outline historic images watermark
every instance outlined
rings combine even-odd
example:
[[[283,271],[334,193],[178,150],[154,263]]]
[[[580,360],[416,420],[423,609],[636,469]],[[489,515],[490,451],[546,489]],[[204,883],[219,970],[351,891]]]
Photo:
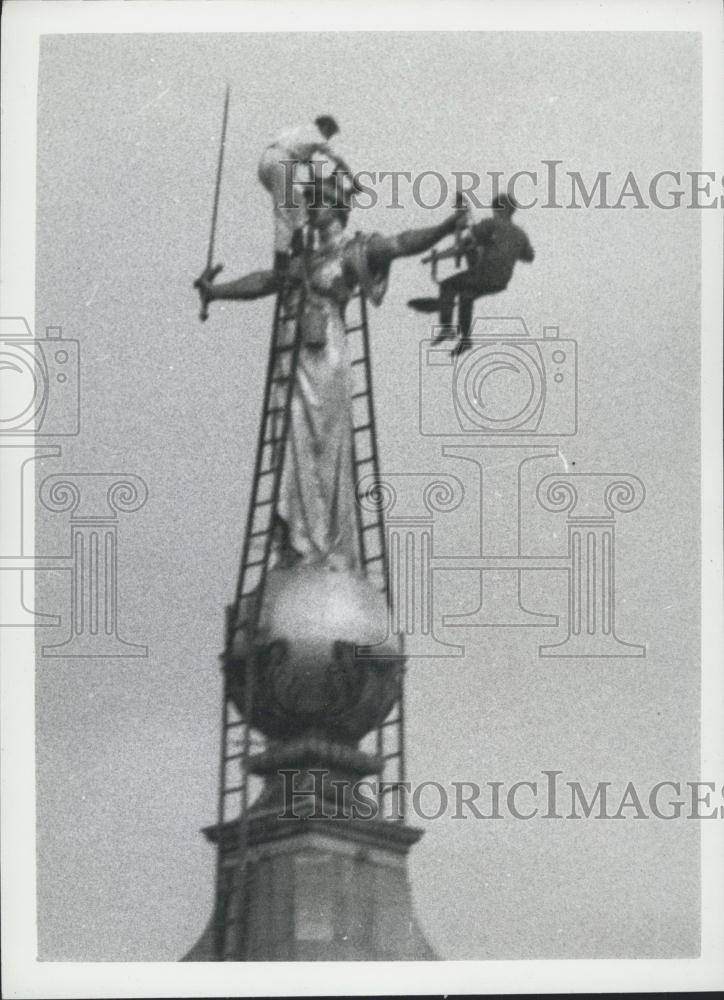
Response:
[[[81,429],[81,352],[79,340],[65,337],[60,326],[47,326],[44,336],[34,336],[25,317],[1,317],[0,322],[0,378],[2,382],[0,417],[0,440],[6,488],[10,496],[0,550],[0,627],[64,627],[64,635],[57,641],[40,645],[44,657],[147,657],[147,646],[126,641],[118,635],[119,603],[118,570],[119,558],[118,515],[138,511],[146,502],[149,488],[140,476],[120,473],[70,471],[45,477],[38,490],[39,510],[69,514],[69,543],[66,552],[47,554],[32,550],[27,540],[29,524],[24,504],[29,495],[37,496],[32,463],[43,458],[61,458],[62,445],[46,443],[47,439],[77,437]],[[68,623],[64,626],[60,616],[35,610],[32,595],[36,572],[62,571],[67,582]]]
[[[433,169],[416,173],[404,170],[384,171],[361,170],[351,173],[350,178],[356,192],[355,207],[359,209],[385,208],[400,209],[415,206],[433,210],[441,208],[455,197],[464,196],[478,209],[490,209],[502,193],[515,200],[519,208],[568,209],[649,209],[672,210],[682,208],[703,209],[724,207],[724,193],[716,194],[724,185],[724,178],[713,171],[670,169],[662,169],[646,176],[638,176],[632,169],[618,175],[608,169],[584,174],[579,170],[566,168],[563,159],[542,159],[531,169],[518,170],[510,174],[499,170],[452,170],[448,176]],[[330,167],[324,157],[305,162],[295,159],[281,159],[285,169],[284,208],[299,208],[305,195],[315,206],[315,179],[319,180]]]
[[[279,769],[283,807],[277,818],[288,820],[340,819],[377,820],[403,820],[410,810],[419,819],[530,820],[536,818],[551,820],[623,820],[627,819],[688,820],[724,819],[724,784],[719,782],[668,778],[646,785],[632,781],[617,783],[605,780],[584,782],[564,777],[563,770],[545,769],[534,780],[498,781],[454,780],[447,785],[429,779],[415,784],[408,781],[389,782],[373,778],[354,780],[343,778],[324,768]]]

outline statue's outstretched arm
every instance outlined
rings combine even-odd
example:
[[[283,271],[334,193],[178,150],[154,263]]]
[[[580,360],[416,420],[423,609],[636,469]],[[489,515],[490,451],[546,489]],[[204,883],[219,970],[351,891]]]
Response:
[[[453,232],[461,217],[460,211],[456,211],[439,225],[435,226],[405,231],[390,237],[375,235],[370,238],[367,250],[368,263],[373,270],[384,269],[394,260],[400,257],[414,256],[422,253],[434,246],[438,241]]]
[[[203,274],[197,283],[197,287],[201,290],[209,301],[224,299],[239,300],[252,300],[274,294],[278,289],[278,277],[270,270],[253,272],[231,281],[219,283],[207,280]]]

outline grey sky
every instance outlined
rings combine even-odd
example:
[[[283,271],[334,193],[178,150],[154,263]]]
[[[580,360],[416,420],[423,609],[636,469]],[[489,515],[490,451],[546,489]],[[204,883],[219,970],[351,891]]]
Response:
[[[224,84],[231,83],[232,103],[216,253],[230,277],[271,262],[270,201],[255,177],[258,154],[277,129],[330,111],[341,123],[340,149],[358,170],[535,170],[546,157],[591,177],[600,169],[647,179],[660,170],[701,170],[699,39],[690,34],[466,34],[54,36],[41,45],[38,134],[37,329],[53,323],[82,342],[82,431],[43,471],[129,471],[147,480],[150,502],[121,522],[121,635],[150,646],[148,660],[40,662],[37,681],[40,934],[42,957],[87,960],[175,959],[189,947],[209,917],[213,852],[196,830],[214,819],[220,687],[217,663],[225,605],[234,587],[269,335],[272,303],[213,305],[209,322],[200,326],[192,283],[205,258]],[[562,637],[554,630],[486,630],[454,636],[468,647],[465,659],[412,663],[408,688],[408,764],[412,780],[535,780],[542,768],[559,768],[573,781],[654,781],[698,777],[698,445],[699,213],[692,210],[532,210],[518,213],[536,251],[535,264],[519,267],[508,290],[490,302],[490,315],[522,315],[534,336],[553,323],[580,348],[580,432],[561,447],[580,471],[631,472],[647,485],[646,504],[619,525],[620,636],[650,643],[646,660],[538,660],[537,643]],[[438,820],[410,856],[417,912],[434,946],[446,958],[581,957],[666,957],[695,954],[698,940],[698,824]],[[382,465],[388,471],[444,471],[466,478],[465,463],[440,458],[440,443],[417,433],[418,345],[428,330],[404,302],[431,292],[428,272],[415,260],[395,263],[387,299],[371,318]],[[443,217],[408,202],[403,210],[357,211],[351,226],[388,233]],[[529,606],[562,615],[565,598],[558,577],[525,585]],[[564,521],[547,518],[527,541],[537,551],[561,551]],[[38,544],[53,552],[67,544],[63,517],[44,515],[38,523]],[[475,581],[446,579],[448,607],[474,608]],[[465,551],[470,506],[440,536],[450,551]],[[39,588],[37,606],[58,605],[64,586],[50,574]],[[561,466],[540,461],[529,483]]]

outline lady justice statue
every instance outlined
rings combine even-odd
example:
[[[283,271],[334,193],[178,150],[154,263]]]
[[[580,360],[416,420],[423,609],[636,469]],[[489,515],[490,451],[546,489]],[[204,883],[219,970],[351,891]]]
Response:
[[[342,174],[318,175],[306,189],[307,245],[292,256],[286,267],[256,271],[222,284],[213,281],[220,268],[208,266],[196,283],[204,306],[216,300],[252,300],[277,294],[282,305],[278,344],[290,351],[298,338],[296,369],[290,396],[283,398],[286,387],[272,384],[271,409],[289,409],[270,552],[260,587],[235,614],[229,647],[236,662],[248,659],[249,645],[269,651],[283,644],[285,661],[295,663],[294,676],[304,677],[303,694],[289,690],[285,711],[278,710],[281,687],[266,699],[266,732],[280,738],[323,726],[328,732],[331,707],[338,739],[356,739],[372,728],[389,707],[387,685],[381,673],[368,701],[359,690],[331,706],[329,693],[331,682],[339,678],[339,649],[373,645],[390,666],[400,655],[399,638],[389,635],[387,597],[367,578],[360,539],[354,447],[354,380],[344,313],[351,298],[358,291],[377,307],[384,299],[393,260],[424,253],[461,226],[466,210],[458,208],[439,224],[388,236],[347,232],[353,188]],[[271,679],[272,671],[265,669],[259,676]]]
[[[352,389],[344,316],[349,299],[359,288],[376,307],[383,301],[393,260],[423,253],[458,227],[465,210],[459,209],[436,226],[404,231],[393,236],[347,232],[352,194],[338,175],[317,178],[313,187],[306,192],[308,225],[316,235],[316,247],[292,258],[287,279],[276,270],[257,271],[225,283],[213,283],[214,270],[204,272],[195,284],[205,302],[223,299],[250,300],[279,293],[285,279],[291,287],[290,313],[294,311],[294,298],[305,285],[301,340],[296,383],[293,394],[290,433],[278,511],[280,530],[280,558],[355,570],[359,567],[355,523],[355,484],[351,473]]]

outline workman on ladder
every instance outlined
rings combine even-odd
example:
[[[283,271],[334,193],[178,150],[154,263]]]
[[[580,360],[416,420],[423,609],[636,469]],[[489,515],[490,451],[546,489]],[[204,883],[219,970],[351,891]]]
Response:
[[[290,256],[300,253],[303,248],[303,228],[307,220],[307,205],[305,190],[314,179],[311,163],[315,155],[323,156],[333,163],[336,174],[348,175],[354,188],[354,180],[349,167],[342,157],[331,148],[329,140],[341,130],[333,116],[321,115],[312,124],[284,129],[265,149],[259,163],[258,178],[271,195],[274,205],[274,270],[279,274],[287,271]]]
[[[444,327],[435,339],[435,343],[455,336],[455,329],[452,325],[454,306],[458,298],[458,325],[461,339],[453,353],[459,355],[471,347],[470,333],[473,305],[477,298],[503,291],[511,279],[517,261],[533,262],[534,251],[526,233],[511,220],[518,205],[510,195],[501,194],[493,202],[493,216],[485,219],[472,226],[467,244],[463,249],[469,270],[455,273],[439,283],[439,297],[414,298],[407,305],[419,312],[438,312],[440,325]],[[437,254],[437,260],[457,254],[456,249]]]

